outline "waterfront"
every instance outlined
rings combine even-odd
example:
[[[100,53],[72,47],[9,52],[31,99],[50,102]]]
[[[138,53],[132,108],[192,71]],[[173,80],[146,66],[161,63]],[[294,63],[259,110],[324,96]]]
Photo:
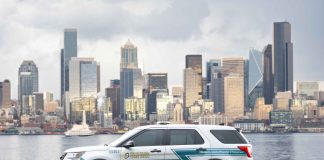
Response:
[[[20,136],[16,135],[0,136],[0,159],[3,160],[57,160],[63,151],[68,148],[81,146],[107,144],[120,136],[121,135],[98,135],[87,137],[67,137],[59,135]],[[324,133],[295,133],[293,134],[245,134],[253,145],[253,155],[255,160],[296,160],[317,159],[321,159],[324,157],[324,153],[322,150],[324,147]]]

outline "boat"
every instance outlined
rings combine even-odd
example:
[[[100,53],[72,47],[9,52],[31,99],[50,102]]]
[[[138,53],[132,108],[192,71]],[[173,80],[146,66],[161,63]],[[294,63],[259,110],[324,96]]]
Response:
[[[86,117],[85,110],[83,110],[82,123],[80,124],[74,124],[71,129],[65,132],[64,131],[65,136],[90,136],[95,134],[96,132],[89,129],[89,125],[86,124]]]

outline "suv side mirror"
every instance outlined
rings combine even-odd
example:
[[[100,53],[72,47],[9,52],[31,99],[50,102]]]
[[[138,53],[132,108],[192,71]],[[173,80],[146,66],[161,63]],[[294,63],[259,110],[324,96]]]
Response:
[[[134,141],[130,140],[126,142],[123,146],[123,147],[128,148],[136,146],[134,145]]]

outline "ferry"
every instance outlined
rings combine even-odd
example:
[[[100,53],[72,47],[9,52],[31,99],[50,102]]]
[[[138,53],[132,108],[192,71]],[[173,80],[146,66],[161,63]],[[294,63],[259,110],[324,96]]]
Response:
[[[91,136],[95,134],[96,132],[89,129],[89,125],[86,124],[86,117],[85,110],[83,110],[82,123],[80,124],[74,124],[71,129],[65,132],[65,136]]]

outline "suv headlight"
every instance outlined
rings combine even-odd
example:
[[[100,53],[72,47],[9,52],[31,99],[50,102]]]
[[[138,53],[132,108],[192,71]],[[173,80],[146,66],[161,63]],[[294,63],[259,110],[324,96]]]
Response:
[[[71,153],[67,153],[65,157],[65,159],[70,160],[79,160],[81,157],[85,152],[69,152]]]

